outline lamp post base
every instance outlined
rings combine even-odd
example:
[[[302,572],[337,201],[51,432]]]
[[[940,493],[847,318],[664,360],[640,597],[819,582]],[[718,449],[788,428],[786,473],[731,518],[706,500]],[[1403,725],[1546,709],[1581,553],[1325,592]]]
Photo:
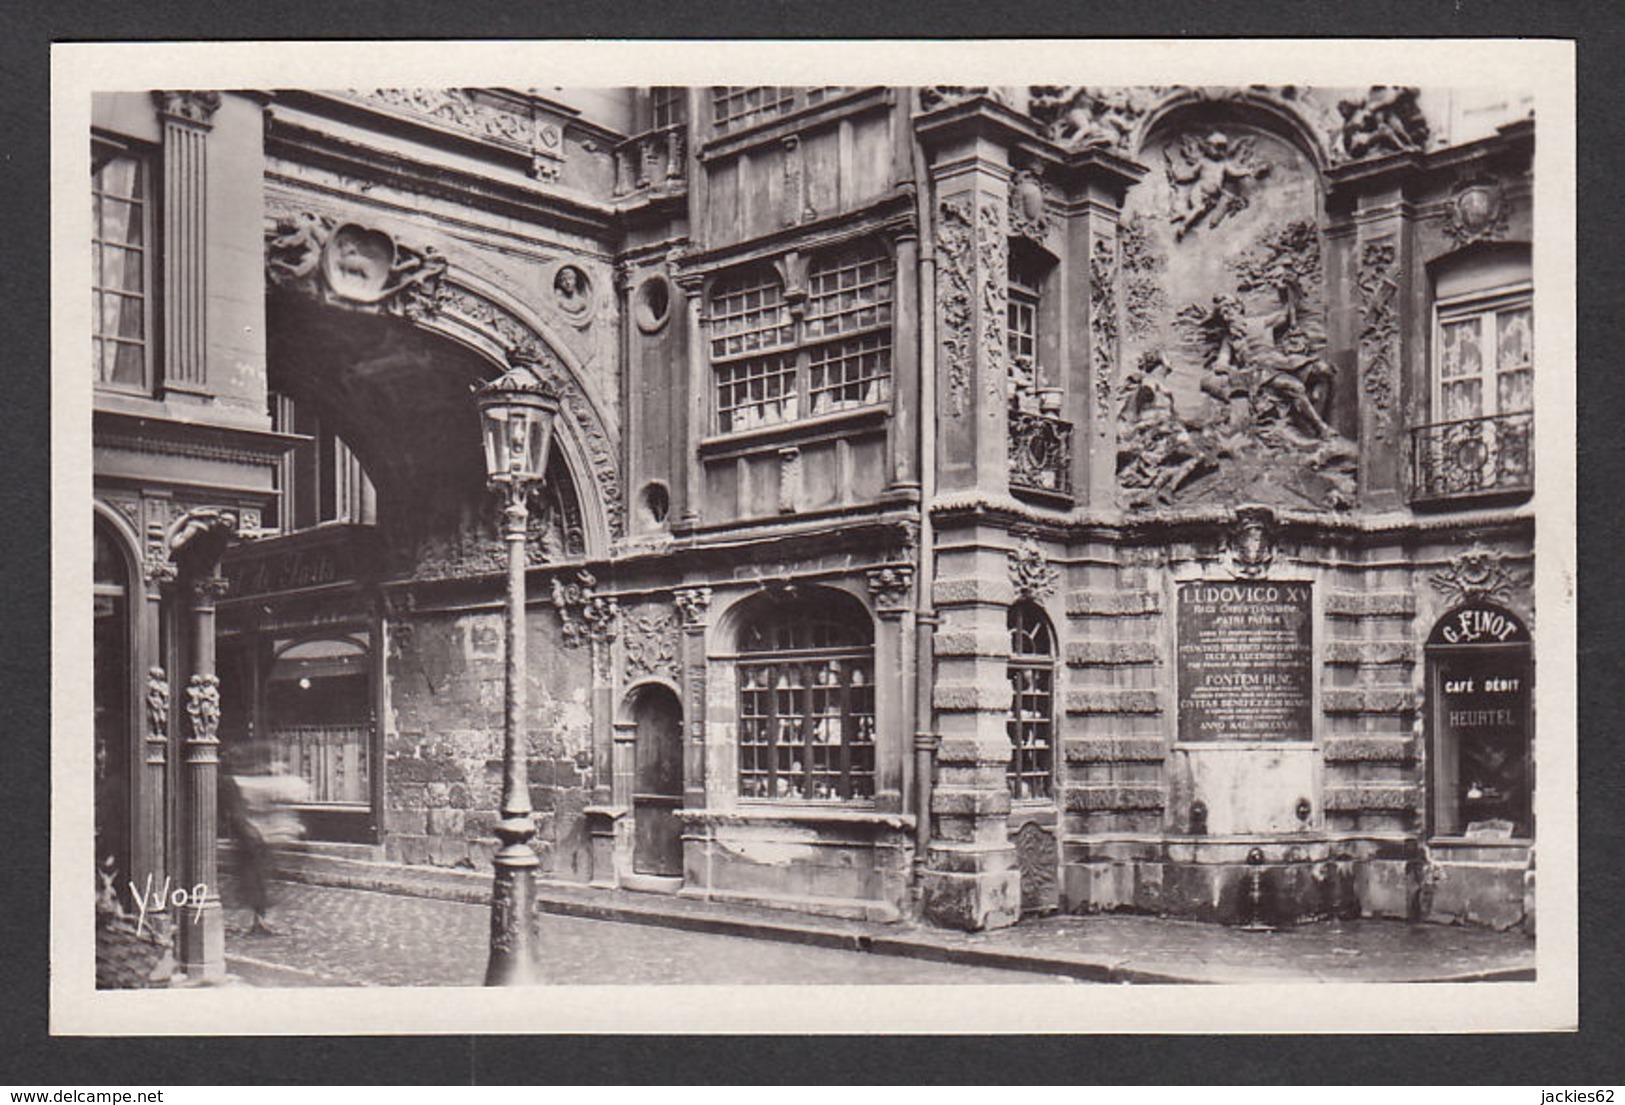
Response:
[[[520,829],[505,822],[496,828],[503,843],[493,860],[493,876],[490,955],[485,981],[485,986],[511,986],[534,985],[539,981],[537,966],[538,937],[534,873],[540,862],[527,842],[534,830],[526,823]]]

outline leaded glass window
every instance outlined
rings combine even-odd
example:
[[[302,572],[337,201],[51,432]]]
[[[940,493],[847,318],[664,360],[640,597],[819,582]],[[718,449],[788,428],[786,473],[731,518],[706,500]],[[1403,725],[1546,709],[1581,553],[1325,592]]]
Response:
[[[1007,620],[1012,645],[1008,671],[1012,695],[1007,731],[1013,748],[1006,774],[1013,799],[1019,800],[1047,799],[1053,791],[1054,707],[1055,648],[1053,631],[1044,613],[1029,601],[1012,605]]]
[[[869,800],[873,798],[875,765],[875,710],[872,629],[859,613],[846,618],[830,615],[830,602],[806,600],[764,604],[741,631],[737,667],[738,695],[739,793],[743,798],[795,801]]]

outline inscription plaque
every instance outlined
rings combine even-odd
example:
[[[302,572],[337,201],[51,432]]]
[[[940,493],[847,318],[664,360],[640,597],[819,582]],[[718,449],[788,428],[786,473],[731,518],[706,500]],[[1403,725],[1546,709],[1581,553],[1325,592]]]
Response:
[[[1180,741],[1306,741],[1312,738],[1312,592],[1310,583],[1246,582],[1185,582],[1178,587],[1177,624],[1178,733]]]

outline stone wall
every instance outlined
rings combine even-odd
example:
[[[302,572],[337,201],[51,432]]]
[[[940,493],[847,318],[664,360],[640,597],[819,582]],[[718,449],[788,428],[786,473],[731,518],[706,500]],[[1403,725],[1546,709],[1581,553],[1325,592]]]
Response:
[[[496,611],[417,613],[387,626],[384,831],[386,857],[398,861],[460,867],[488,867],[495,842],[492,827],[498,818],[502,770],[504,672],[502,616]],[[545,605],[529,611],[529,784],[537,825],[536,848],[547,876],[585,882],[590,877],[590,853],[583,808],[590,803],[594,777],[589,689],[592,680],[587,651],[565,647],[555,610]]]

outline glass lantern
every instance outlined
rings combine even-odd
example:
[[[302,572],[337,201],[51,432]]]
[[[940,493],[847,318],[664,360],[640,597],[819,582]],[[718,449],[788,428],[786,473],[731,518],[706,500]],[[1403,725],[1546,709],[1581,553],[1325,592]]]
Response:
[[[516,368],[479,388],[474,395],[481,415],[487,476],[494,482],[536,482],[544,476],[559,400],[552,390],[529,373]]]

